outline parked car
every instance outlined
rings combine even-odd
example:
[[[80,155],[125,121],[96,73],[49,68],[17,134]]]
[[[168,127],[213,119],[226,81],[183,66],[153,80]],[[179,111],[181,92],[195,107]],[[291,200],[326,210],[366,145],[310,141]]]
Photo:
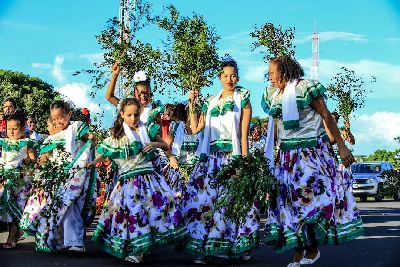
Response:
[[[355,163],[351,165],[351,170],[353,178],[353,195],[360,197],[361,201],[366,201],[368,196],[372,196],[375,197],[375,201],[380,201],[385,197],[382,190],[385,179],[384,175],[381,173],[387,170],[393,170],[393,166],[390,162],[382,161],[375,161],[373,162],[369,162]]]

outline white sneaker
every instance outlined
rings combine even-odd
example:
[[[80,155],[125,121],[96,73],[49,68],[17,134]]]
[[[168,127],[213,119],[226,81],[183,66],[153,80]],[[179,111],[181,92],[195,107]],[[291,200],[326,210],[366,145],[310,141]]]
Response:
[[[143,256],[141,255],[137,256],[128,256],[124,259],[127,261],[134,263],[141,263],[143,260]]]
[[[303,258],[300,262],[301,265],[310,265],[315,263],[320,257],[320,252],[318,249],[317,255],[314,257],[316,258],[310,259],[303,257]]]
[[[85,247],[81,246],[72,246],[67,250],[71,251],[78,252],[85,252]]]
[[[288,264],[287,267],[300,267],[301,266],[299,262],[292,262]]]
[[[206,265],[207,263],[205,259],[206,258],[200,257],[198,259],[197,257],[194,261],[195,264],[201,264]]]

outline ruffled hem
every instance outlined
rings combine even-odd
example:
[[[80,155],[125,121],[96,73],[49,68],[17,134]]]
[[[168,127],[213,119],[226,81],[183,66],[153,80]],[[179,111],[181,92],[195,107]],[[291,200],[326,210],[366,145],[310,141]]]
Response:
[[[295,248],[302,248],[306,247],[306,242],[307,240],[305,231],[306,225],[313,225],[318,245],[338,245],[344,242],[356,239],[364,234],[362,219],[358,218],[351,222],[344,224],[331,225],[331,223],[320,216],[313,216],[315,217],[308,218],[303,222],[300,231],[296,231],[295,229],[290,229],[283,231],[278,224],[267,225],[265,235],[260,239],[264,242],[272,246],[275,251],[280,253]]]
[[[257,230],[249,234],[241,235],[233,242],[229,240],[221,238],[208,238],[206,241],[202,239],[197,239],[189,237],[185,247],[185,252],[192,255],[196,257],[202,257],[220,255],[226,255],[232,258],[237,258],[240,254],[252,249],[259,247],[259,231]]]
[[[93,235],[92,240],[96,242],[103,250],[112,255],[118,258],[124,259],[128,256],[135,256],[143,254],[148,252],[156,248],[162,247],[181,242],[186,239],[187,232],[184,226],[161,233],[159,232],[152,232],[147,234],[141,235],[135,238],[129,239],[124,239],[113,236],[105,232],[105,226],[99,223]]]

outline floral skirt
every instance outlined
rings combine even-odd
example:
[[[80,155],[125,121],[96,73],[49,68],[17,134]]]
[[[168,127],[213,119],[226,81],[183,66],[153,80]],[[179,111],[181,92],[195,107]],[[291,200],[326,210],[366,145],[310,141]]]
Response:
[[[12,181],[7,179],[4,183],[0,184],[0,221],[7,223],[10,223],[14,221],[18,222],[21,218],[27,200],[32,188],[32,185],[26,177],[24,184],[16,188],[12,185]]]
[[[89,145],[85,145],[80,154],[74,161],[73,168],[69,172],[70,176],[65,183],[58,185],[54,192],[44,192],[43,189],[35,189],[32,193],[27,202],[20,223],[20,227],[28,234],[35,237],[36,251],[49,252],[54,252],[65,248],[64,243],[63,222],[72,206],[77,206],[82,217],[83,222],[86,227],[92,223],[95,213],[95,203],[97,192],[97,184],[98,176],[94,169],[76,168],[78,165],[81,166],[92,158],[92,153]]]
[[[248,212],[244,221],[236,222],[230,220],[224,216],[226,209],[221,209],[216,207],[216,202],[219,196],[220,188],[215,188],[216,180],[216,174],[231,157],[230,153],[218,152],[209,155],[207,162],[198,162],[189,181],[183,200],[184,208],[185,220],[189,234],[188,242],[186,243],[185,250],[189,253],[197,257],[211,256],[216,255],[225,255],[234,258],[247,251],[258,246],[259,242],[259,210],[254,206]]]
[[[363,225],[354,198],[351,193],[349,183],[349,178],[338,171],[336,159],[332,148],[328,142],[319,138],[317,147],[296,149],[288,151],[277,151],[275,175],[280,183],[280,191],[277,197],[271,200],[268,212],[268,219],[264,238],[266,242],[272,245],[277,252],[297,247],[306,247],[316,242],[320,244],[338,244],[344,241],[354,239],[363,234]]]
[[[154,172],[151,174],[140,175],[117,182],[112,192],[102,213],[95,231],[93,235],[93,240],[97,242],[105,251],[119,258],[124,259],[128,256],[135,256],[146,253],[154,248],[180,242],[186,238],[186,229],[183,223],[182,214],[175,202],[173,194],[170,188],[165,181],[164,177]]]

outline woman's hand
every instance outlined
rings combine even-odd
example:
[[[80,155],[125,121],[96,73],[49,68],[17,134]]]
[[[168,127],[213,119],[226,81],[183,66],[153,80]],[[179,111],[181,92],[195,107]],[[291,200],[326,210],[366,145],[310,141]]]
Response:
[[[112,66],[111,70],[113,75],[114,75],[118,76],[120,72],[120,62],[118,61],[116,61]]]
[[[179,164],[175,156],[171,156],[169,159],[170,165],[173,169],[177,169],[179,168]]]
[[[156,142],[151,142],[147,144],[146,144],[144,148],[143,147],[143,152],[147,153],[152,151],[156,149],[157,148],[159,148],[159,144]]]
[[[349,149],[345,146],[344,146],[339,147],[338,145],[339,153],[340,157],[344,166],[347,167],[351,165],[355,160],[352,154]]]
[[[189,102],[190,104],[194,104],[199,94],[197,90],[191,90],[189,93]]]

